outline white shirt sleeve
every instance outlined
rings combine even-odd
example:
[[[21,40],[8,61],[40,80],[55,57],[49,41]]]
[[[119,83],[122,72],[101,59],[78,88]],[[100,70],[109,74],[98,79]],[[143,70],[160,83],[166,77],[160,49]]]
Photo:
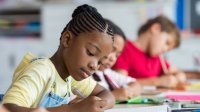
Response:
[[[119,86],[122,86],[131,82],[135,82],[136,80],[136,79],[129,76],[126,76],[115,71],[110,69],[107,69],[103,72],[111,77],[109,78],[112,78],[114,82],[115,81]]]

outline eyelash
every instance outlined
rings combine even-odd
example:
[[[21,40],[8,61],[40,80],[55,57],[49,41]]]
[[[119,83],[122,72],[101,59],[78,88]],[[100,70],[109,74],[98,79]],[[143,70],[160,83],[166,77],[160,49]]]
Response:
[[[92,54],[87,48],[87,51],[86,51],[89,56],[94,56],[93,52]],[[100,61],[99,60],[98,65],[102,65],[104,64]]]
[[[102,65],[104,64],[100,61],[99,60],[98,65]]]
[[[87,48],[87,54],[90,56],[94,56],[93,52],[92,54]]]

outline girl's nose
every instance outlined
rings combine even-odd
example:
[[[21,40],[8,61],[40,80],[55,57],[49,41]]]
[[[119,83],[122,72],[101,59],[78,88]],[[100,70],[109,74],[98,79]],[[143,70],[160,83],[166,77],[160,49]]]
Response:
[[[115,59],[115,56],[113,56],[108,59],[112,62],[115,61],[116,57]]]
[[[98,69],[98,67],[97,62],[90,62],[92,63],[88,63],[90,64],[88,65],[90,70],[94,71]]]
[[[163,52],[167,52],[169,49],[168,45],[167,47],[166,45],[163,49]]]
[[[117,54],[113,53],[109,55],[108,58],[110,62],[112,62],[116,60],[116,55]]]

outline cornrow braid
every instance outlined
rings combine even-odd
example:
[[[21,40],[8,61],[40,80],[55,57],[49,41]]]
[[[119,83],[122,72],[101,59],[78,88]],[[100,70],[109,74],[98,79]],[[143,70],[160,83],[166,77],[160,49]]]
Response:
[[[102,14],[98,13],[97,9],[93,7],[86,4],[85,4],[76,8],[72,15],[72,20],[68,23],[64,29],[61,34],[63,34],[66,30],[70,31],[76,36],[78,36],[80,33],[89,32],[95,31],[104,32],[113,37],[112,38],[112,39],[114,42],[113,35],[114,37],[113,32],[110,26],[109,26],[101,15]]]

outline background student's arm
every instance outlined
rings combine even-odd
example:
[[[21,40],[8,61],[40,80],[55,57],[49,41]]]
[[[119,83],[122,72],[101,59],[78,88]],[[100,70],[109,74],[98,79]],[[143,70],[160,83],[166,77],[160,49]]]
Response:
[[[200,72],[198,71],[184,71],[186,75],[187,79],[200,79]]]
[[[115,69],[115,71],[123,75],[128,76],[128,71],[123,69]]]
[[[173,75],[169,75],[171,74],[167,75],[163,75],[159,77],[152,78],[138,79],[137,81],[142,85],[150,85],[160,87],[167,87],[171,88],[172,87],[176,87],[177,84],[177,80],[175,76]]]

